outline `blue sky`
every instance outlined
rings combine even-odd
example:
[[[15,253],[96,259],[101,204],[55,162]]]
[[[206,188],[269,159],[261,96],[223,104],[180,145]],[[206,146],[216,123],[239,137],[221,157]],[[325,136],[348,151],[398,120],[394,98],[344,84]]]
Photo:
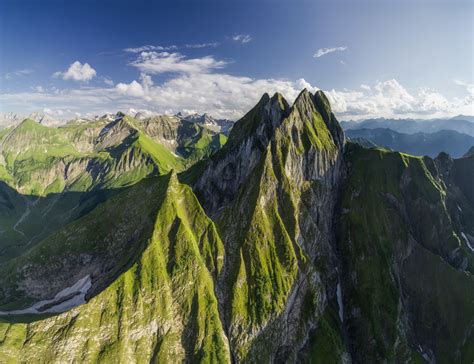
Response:
[[[27,114],[33,111],[43,111],[57,118],[69,118],[79,114],[84,116],[132,108],[165,113],[186,112],[208,112],[220,117],[237,118],[256,102],[263,92],[280,91],[291,101],[303,87],[326,90],[340,119],[353,119],[382,116],[400,118],[408,117],[425,118],[459,114],[474,114],[474,2],[461,0],[439,1],[238,1],[48,1],[2,0],[0,6],[0,112],[15,112]]]

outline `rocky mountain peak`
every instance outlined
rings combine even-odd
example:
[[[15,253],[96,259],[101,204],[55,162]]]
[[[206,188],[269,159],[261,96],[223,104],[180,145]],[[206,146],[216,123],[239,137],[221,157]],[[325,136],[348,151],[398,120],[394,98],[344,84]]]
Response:
[[[207,211],[212,215],[234,198],[236,192],[261,160],[269,145],[275,139],[277,134],[287,136],[284,141],[279,142],[278,148],[289,148],[288,143],[296,145],[292,150],[300,150],[287,157],[291,159],[297,158],[302,149],[307,148],[305,155],[309,156],[306,162],[299,160],[293,163],[287,159],[288,168],[310,168],[310,164],[318,163],[313,168],[313,172],[306,171],[299,173],[308,176],[317,176],[328,168],[337,159],[337,152],[321,159],[314,155],[316,146],[320,152],[326,153],[325,148],[342,149],[343,138],[338,135],[340,127],[336,120],[330,115],[327,122],[323,120],[318,111],[317,99],[307,90],[303,90],[291,107],[280,93],[276,93],[271,97],[266,92],[254,107],[242,118],[236,122],[231,132],[227,143],[222,150],[211,159],[195,182],[197,193]],[[326,125],[330,125],[334,130],[334,137],[332,132]],[[320,122],[315,123],[315,117],[319,118]]]

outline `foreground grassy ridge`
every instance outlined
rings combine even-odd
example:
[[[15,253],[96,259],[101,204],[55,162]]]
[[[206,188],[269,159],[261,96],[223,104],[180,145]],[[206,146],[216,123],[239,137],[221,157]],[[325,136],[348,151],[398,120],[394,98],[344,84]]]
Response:
[[[70,286],[87,274],[95,274],[102,282],[101,286],[106,286],[124,269],[133,262],[144,247],[151,234],[156,217],[156,210],[163,198],[165,181],[169,177],[163,176],[144,180],[100,204],[84,216],[63,227],[18,257],[0,266],[0,309],[24,308],[48,295],[52,296],[63,287]]]
[[[339,227],[339,244],[342,255],[345,280],[345,306],[353,308],[346,318],[357,361],[404,361],[418,355],[419,347],[435,356],[439,362],[447,362],[453,359],[453,351],[457,362],[465,362],[464,354],[471,336],[470,329],[474,321],[474,280],[471,274],[456,270],[450,263],[445,252],[454,249],[460,244],[450,224],[444,201],[445,193],[442,186],[427,169],[423,159],[378,149],[365,149],[356,145],[348,145],[347,160],[350,165],[350,174],[342,197],[341,220]],[[441,287],[445,287],[450,292],[441,292]]]
[[[157,207],[154,228],[147,246],[136,262],[111,285],[87,303],[64,314],[29,324],[0,323],[0,356],[7,362],[33,361],[39,357],[47,361],[61,362],[73,360],[91,362],[134,362],[163,361],[174,362],[183,360],[205,362],[225,362],[231,360],[218,313],[212,278],[222,266],[222,243],[217,235],[214,225],[205,215],[189,188],[179,184],[174,176],[164,184],[165,191],[162,203]]]

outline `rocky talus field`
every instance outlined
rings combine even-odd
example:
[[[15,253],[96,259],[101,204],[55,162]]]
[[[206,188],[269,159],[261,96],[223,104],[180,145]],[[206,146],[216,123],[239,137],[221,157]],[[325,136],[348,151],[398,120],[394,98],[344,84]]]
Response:
[[[347,141],[324,93],[302,91],[292,106],[279,94],[262,96],[259,102],[227,132],[176,116],[137,118],[120,113],[111,119],[77,121],[51,128],[29,119],[0,131],[0,363],[11,363],[364,363],[474,363],[474,153],[455,159],[442,152],[435,158],[413,156],[377,147],[368,148]]]

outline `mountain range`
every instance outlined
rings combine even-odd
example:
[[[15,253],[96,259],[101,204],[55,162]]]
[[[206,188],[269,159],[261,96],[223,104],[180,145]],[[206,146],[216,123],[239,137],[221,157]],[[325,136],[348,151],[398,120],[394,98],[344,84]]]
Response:
[[[445,152],[456,158],[461,157],[474,145],[474,137],[466,134],[462,134],[453,130],[442,130],[431,133],[425,133],[419,132],[412,134],[399,133],[390,129],[379,128],[369,129],[364,128],[360,129],[350,129],[346,130],[346,136],[354,141],[360,141],[363,139],[371,142],[376,145],[414,155],[425,155],[435,157],[441,152]]]
[[[228,137],[202,122],[171,116],[134,117],[126,114],[50,128],[29,120],[0,131],[0,356],[7,362],[258,362],[365,363],[386,362],[473,363],[474,352],[474,154],[455,159],[443,152],[433,159],[375,147],[367,148],[347,140],[322,90],[312,94],[304,89],[291,106],[280,94],[262,96],[259,102],[231,128]]]
[[[341,122],[341,126],[346,130],[355,129],[377,129],[379,128],[390,129],[400,133],[410,134],[419,133],[432,133],[444,130],[453,130],[459,133],[466,134],[474,137],[474,116],[460,115],[455,117],[447,119],[432,119],[426,120],[404,119],[387,119],[383,118],[375,119],[370,119],[358,121],[345,121]]]

